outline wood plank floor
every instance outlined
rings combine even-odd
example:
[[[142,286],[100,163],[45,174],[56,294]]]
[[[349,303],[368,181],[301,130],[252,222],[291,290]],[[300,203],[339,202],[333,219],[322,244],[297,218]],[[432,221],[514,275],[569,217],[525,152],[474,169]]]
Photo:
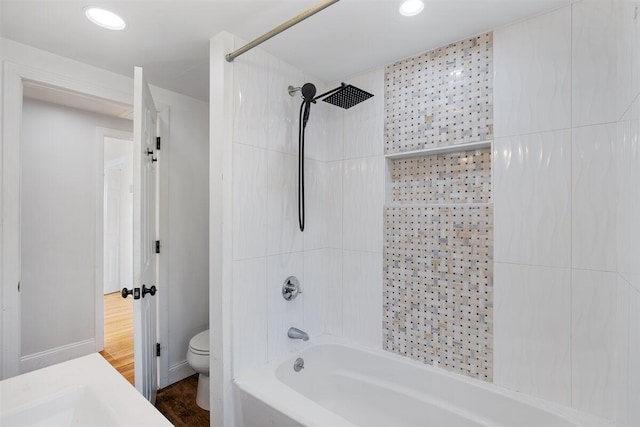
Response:
[[[195,374],[158,391],[155,406],[167,419],[177,427],[210,427],[210,413],[196,405],[196,399],[198,374]]]
[[[122,298],[121,294],[119,292],[104,295],[104,350],[99,353],[133,385],[134,383],[134,354],[133,331],[133,298]]]

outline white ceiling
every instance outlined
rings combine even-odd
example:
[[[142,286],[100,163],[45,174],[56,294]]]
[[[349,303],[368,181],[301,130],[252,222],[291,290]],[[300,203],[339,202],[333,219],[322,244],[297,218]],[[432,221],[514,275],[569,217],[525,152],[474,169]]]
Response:
[[[144,66],[149,83],[204,100],[208,100],[208,40],[222,29],[250,41],[319,2],[303,0],[163,0],[111,0],[107,1],[75,0],[0,0],[0,36],[131,77],[135,66]],[[425,11],[416,17],[403,17],[397,12],[401,0],[342,0],[265,43],[260,47],[326,82],[339,81],[349,76],[492,29],[569,4],[571,0],[425,0]],[[84,17],[83,8],[89,5],[104,7],[122,16],[128,24],[124,31],[109,31],[96,26]]]

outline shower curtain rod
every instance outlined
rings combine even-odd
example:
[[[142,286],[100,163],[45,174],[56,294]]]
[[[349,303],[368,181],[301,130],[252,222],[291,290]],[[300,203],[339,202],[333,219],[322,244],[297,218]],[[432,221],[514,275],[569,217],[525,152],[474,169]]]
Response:
[[[245,45],[242,47],[224,56],[228,62],[232,62],[237,57],[257,46],[278,34],[286,30],[313,15],[334,4],[340,0],[323,0],[323,1],[282,24]]]

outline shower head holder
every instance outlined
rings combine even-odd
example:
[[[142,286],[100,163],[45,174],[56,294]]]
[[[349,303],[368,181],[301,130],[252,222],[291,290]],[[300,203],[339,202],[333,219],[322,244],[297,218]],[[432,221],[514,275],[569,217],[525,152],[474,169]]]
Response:
[[[289,85],[287,89],[288,90],[288,94],[292,97],[294,97],[296,92],[302,91],[300,90],[303,88],[299,87],[295,87],[291,85]]]

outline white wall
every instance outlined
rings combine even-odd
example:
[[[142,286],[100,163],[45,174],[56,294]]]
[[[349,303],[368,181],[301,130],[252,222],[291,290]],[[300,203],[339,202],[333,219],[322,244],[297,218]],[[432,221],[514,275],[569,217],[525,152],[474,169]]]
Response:
[[[338,219],[340,259],[342,278],[342,288],[331,292],[330,301],[342,303],[337,313],[330,313],[329,319],[342,318],[342,325],[334,324],[335,331],[327,327],[327,333],[340,334],[356,343],[382,349],[383,217],[385,171],[384,146],[384,69],[380,68],[360,75],[346,78],[345,82],[371,93],[375,96],[347,110],[334,107],[335,123],[329,124],[330,131],[340,143],[332,153],[333,166],[338,172],[337,190],[332,193],[341,198],[342,211]]]
[[[629,425],[639,425],[640,382],[637,374],[639,329],[638,320],[629,314],[638,312],[637,264],[640,254],[638,227],[638,100],[640,37],[637,2],[615,1],[583,1],[553,12],[494,32],[495,112],[494,177],[495,225],[494,383],[544,398]]]
[[[305,233],[299,232],[297,213],[297,120],[300,98],[288,96],[287,85],[299,86],[311,80],[322,90],[320,82],[259,49],[254,49],[233,62],[233,74],[232,223],[231,249],[233,256],[233,372],[235,377],[297,348],[300,343],[287,338],[287,328],[294,326],[309,332],[313,336],[323,333],[322,322],[318,325],[309,320],[308,309],[319,302],[313,286],[320,285],[310,270],[305,268],[305,260],[322,253],[326,247],[326,224],[323,212],[327,195],[326,167],[319,154],[324,143],[322,131],[325,125],[325,105],[313,105],[307,130],[306,177],[307,222]],[[296,300],[287,303],[281,296],[281,284],[290,275],[298,276],[304,291]],[[235,38],[236,47],[242,45],[243,41]]]
[[[163,222],[168,225],[166,230],[160,230],[161,240],[161,258],[166,255],[169,313],[168,324],[169,384],[181,379],[192,373],[186,362],[186,355],[189,341],[194,335],[207,329],[209,308],[208,301],[208,231],[209,227],[208,214],[208,158],[209,154],[208,137],[208,104],[201,101],[158,88],[151,87],[157,105],[169,105],[171,120],[168,138],[163,137],[163,145],[159,155],[169,159],[166,189],[167,216]]]
[[[22,216],[21,231],[22,267],[21,286],[22,308],[22,358],[31,359],[38,353],[64,346],[79,344],[94,337],[94,312],[96,284],[95,276],[96,260],[96,201],[103,196],[96,193],[98,151],[103,148],[96,143],[96,127],[102,127],[126,131],[132,131],[131,121],[73,109],[26,98],[23,105],[22,140]],[[23,372],[41,367],[37,360],[28,360],[23,366]]]
[[[195,334],[208,326],[208,244],[208,145],[207,141],[208,123],[208,104],[152,85],[151,90],[159,109],[168,108],[170,118],[164,130],[161,166],[161,237],[163,248],[160,258],[162,265],[161,270],[159,298],[167,288],[164,301],[168,314],[167,318],[161,320],[169,334],[160,338],[166,357],[161,358],[161,386],[191,373],[186,363],[186,352],[189,339]],[[131,104],[133,100],[133,79],[5,39],[0,39],[0,56],[5,66],[13,65],[37,72],[55,73],[57,79],[62,82],[71,82],[79,88],[86,87],[108,98]],[[15,285],[3,282],[3,308],[12,301],[6,292],[13,292]],[[5,369],[9,361],[3,360]]]
[[[113,283],[109,284],[107,278],[107,255],[109,242],[107,241],[108,203],[108,185],[107,172],[105,172],[105,185],[104,226],[105,234],[104,243],[105,249],[104,264],[104,293],[117,292],[123,288],[131,288],[133,283],[133,163],[133,141],[106,137],[104,137],[104,157],[105,169],[116,169],[119,177],[117,215],[118,241],[112,243],[117,251],[118,259],[116,277],[113,278]]]

